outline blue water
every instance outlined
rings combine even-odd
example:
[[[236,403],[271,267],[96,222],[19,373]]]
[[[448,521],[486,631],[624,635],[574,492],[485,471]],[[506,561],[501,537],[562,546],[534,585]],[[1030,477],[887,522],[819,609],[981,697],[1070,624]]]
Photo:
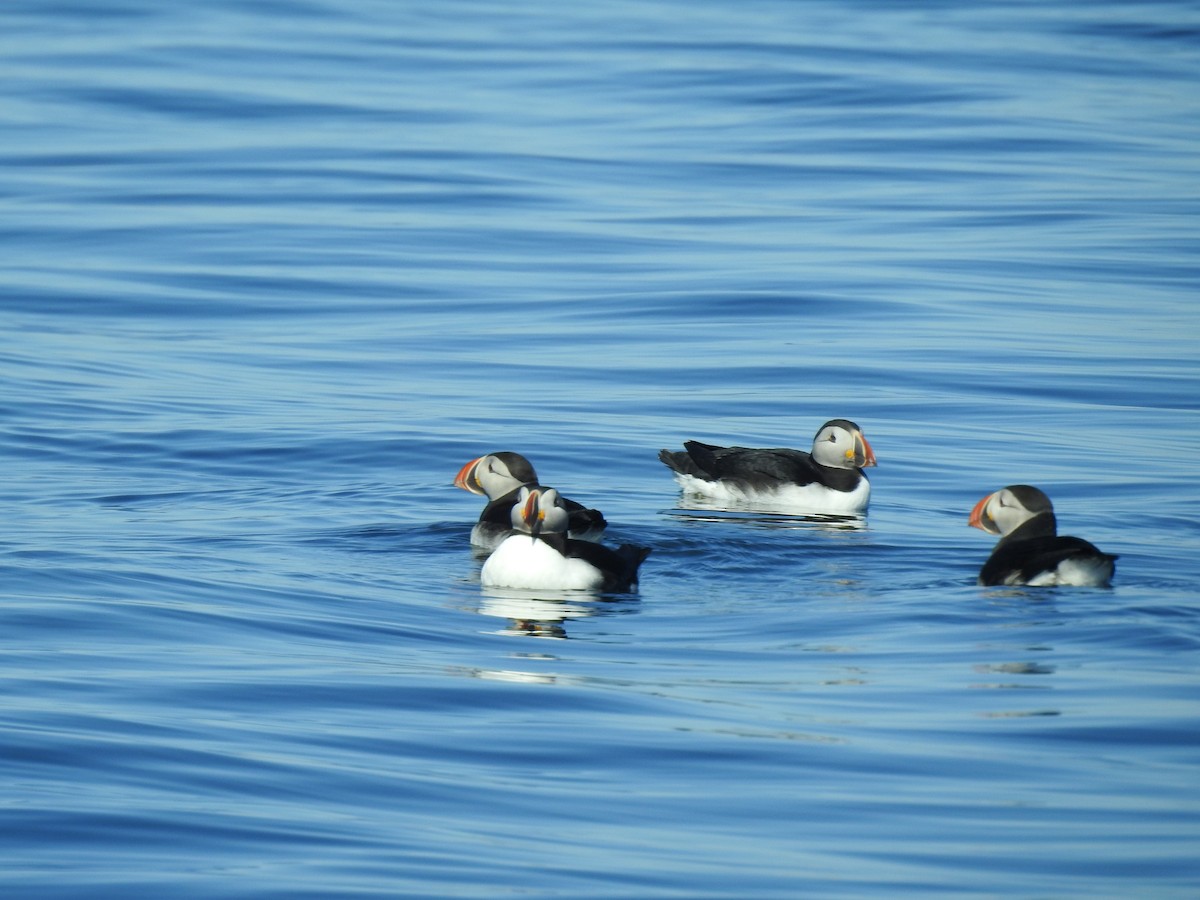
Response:
[[[1200,891],[1200,15],[1191,3],[473,2],[7,2],[0,13],[0,466],[0,622],[0,894],[21,897],[1195,897]],[[545,482],[604,510],[612,538],[651,546],[638,597],[515,600],[483,593],[467,533],[482,504],[450,484],[463,462],[501,448],[526,452]],[[830,417],[857,420],[880,458],[867,526],[855,530],[789,516],[687,508],[656,452],[688,439],[803,448]],[[1062,528],[1121,556],[1113,589],[979,589],[973,580],[993,541],[965,524],[975,500],[1014,481],[1039,485],[1054,498]]]

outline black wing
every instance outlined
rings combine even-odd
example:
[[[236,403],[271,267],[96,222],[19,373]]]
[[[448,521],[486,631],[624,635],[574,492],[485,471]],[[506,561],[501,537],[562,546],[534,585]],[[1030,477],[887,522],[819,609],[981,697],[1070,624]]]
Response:
[[[572,540],[567,542],[567,555],[582,559],[599,569],[604,575],[603,590],[614,591],[628,591],[637,584],[639,567],[651,551],[649,549],[629,544],[623,544],[614,550],[602,545],[585,541]]]
[[[809,453],[787,448],[758,449],[738,447],[720,447],[689,440],[685,445],[687,456],[707,480],[727,480],[752,489],[768,489],[785,485],[806,485],[819,483],[838,490],[853,490],[863,476],[859,470],[826,467],[815,462]]]
[[[1000,542],[981,570],[978,583],[985,585],[1025,584],[1042,573],[1055,570],[1062,562],[1071,559],[1117,559],[1115,555],[1104,553],[1086,540],[1069,536],[1047,536],[1014,542]]]
[[[565,498],[561,498],[564,506],[568,512],[568,530],[574,534],[580,534],[603,531],[608,524],[600,510],[587,508],[575,501]]]

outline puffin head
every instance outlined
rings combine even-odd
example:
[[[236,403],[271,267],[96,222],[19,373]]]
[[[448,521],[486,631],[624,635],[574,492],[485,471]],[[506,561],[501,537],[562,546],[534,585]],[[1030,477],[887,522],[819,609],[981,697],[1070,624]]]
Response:
[[[988,533],[1004,536],[1011,533],[1027,521],[1042,513],[1053,513],[1053,507],[1047,495],[1037,488],[1027,485],[1011,485],[985,496],[973,507],[967,523]]]
[[[530,462],[521,454],[509,451],[502,451],[473,459],[461,468],[454,481],[455,486],[473,493],[485,495],[491,500],[504,496],[522,485],[537,483],[537,476]]]
[[[568,514],[556,489],[552,488],[522,486],[511,514],[514,530],[529,534],[536,539],[541,533],[565,533],[568,528]]]
[[[812,458],[819,464],[827,467],[852,469],[877,466],[876,458],[872,449],[857,424],[846,419],[835,419],[824,424],[813,439]]]

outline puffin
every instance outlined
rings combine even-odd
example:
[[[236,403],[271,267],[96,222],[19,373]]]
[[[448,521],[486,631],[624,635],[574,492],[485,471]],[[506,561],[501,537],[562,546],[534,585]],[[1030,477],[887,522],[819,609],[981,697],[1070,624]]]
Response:
[[[486,495],[489,501],[471,531],[471,545],[487,550],[494,549],[512,530],[512,512],[521,487],[538,487],[538,480],[535,470],[527,458],[517,452],[501,451],[473,459],[461,468],[454,481],[455,486],[476,494]],[[577,502],[559,497],[569,515],[569,536],[576,539],[599,541],[608,523],[599,510],[586,508]]]
[[[761,449],[716,446],[695,441],[685,441],[683,451],[660,450],[659,459],[675,473],[676,480],[685,491],[724,503],[765,503],[793,507],[817,514],[862,514],[867,508],[871,486],[862,468],[876,466],[876,457],[858,425],[846,419],[833,419],[821,426],[814,438],[811,453],[787,448]]]
[[[968,525],[1002,537],[979,573],[978,583],[985,586],[1006,585],[1050,586],[1107,586],[1114,575],[1116,555],[1104,553],[1088,541],[1075,537],[1058,535],[1055,515],[1050,498],[1039,489],[1028,485],[1011,485],[985,496],[975,505],[970,514]]]
[[[481,583],[486,587],[531,590],[579,590],[613,592],[629,592],[636,588],[639,567],[651,550],[630,544],[623,544],[614,550],[601,544],[568,538],[569,512],[563,499],[554,488],[522,486],[511,512],[511,532],[488,557],[481,570]]]

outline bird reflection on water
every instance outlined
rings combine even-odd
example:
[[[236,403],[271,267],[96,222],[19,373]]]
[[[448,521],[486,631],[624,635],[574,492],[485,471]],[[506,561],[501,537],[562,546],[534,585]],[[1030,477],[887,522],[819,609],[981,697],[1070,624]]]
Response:
[[[758,504],[735,505],[730,503],[709,501],[704,498],[689,495],[681,500],[681,506],[665,513],[685,523],[744,523],[748,526],[776,530],[786,530],[849,531],[858,532],[867,530],[866,517],[855,515],[825,514],[804,514],[782,508],[775,509]]]
[[[568,638],[567,623],[580,619],[629,612],[637,603],[636,599],[622,595],[607,595],[586,591],[532,591],[492,587],[481,589],[477,611],[481,615],[505,619],[508,624],[497,633],[545,638],[564,639]]]

